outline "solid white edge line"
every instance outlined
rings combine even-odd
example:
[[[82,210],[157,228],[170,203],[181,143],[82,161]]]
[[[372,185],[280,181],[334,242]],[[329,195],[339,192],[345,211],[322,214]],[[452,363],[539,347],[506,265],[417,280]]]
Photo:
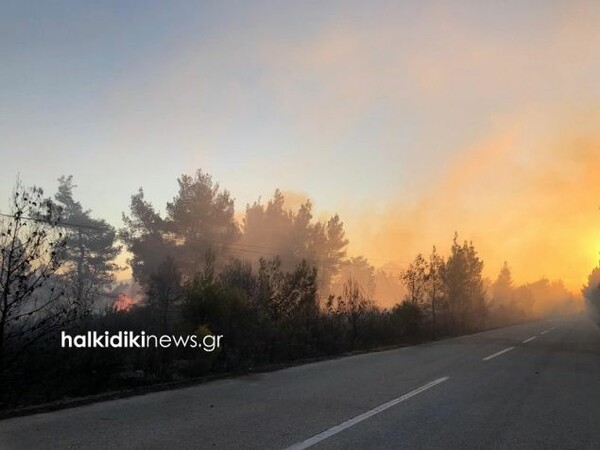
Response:
[[[449,377],[443,377],[437,379],[403,395],[363,413],[349,420],[328,429],[308,439],[290,446],[285,450],[301,450],[306,449],[365,420],[415,396],[449,379]]]
[[[533,336],[521,342],[525,344],[526,343],[533,341],[535,339],[536,339],[537,336]]]
[[[491,359],[501,355],[505,353],[514,349],[516,347],[512,346],[514,347],[509,347],[502,350],[498,352],[483,358],[482,360],[485,361],[491,360]]]

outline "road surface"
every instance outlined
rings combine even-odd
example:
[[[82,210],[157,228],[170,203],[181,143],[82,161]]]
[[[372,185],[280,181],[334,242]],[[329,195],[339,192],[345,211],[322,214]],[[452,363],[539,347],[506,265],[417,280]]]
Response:
[[[600,330],[585,316],[528,323],[429,344],[320,362],[274,372],[218,381],[179,390],[167,391],[58,411],[0,421],[0,449],[245,449],[304,449],[394,448],[559,449],[600,448]]]

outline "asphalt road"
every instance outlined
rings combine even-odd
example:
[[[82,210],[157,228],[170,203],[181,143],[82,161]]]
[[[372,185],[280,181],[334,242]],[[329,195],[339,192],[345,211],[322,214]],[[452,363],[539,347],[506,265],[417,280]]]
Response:
[[[275,372],[213,382],[193,387],[0,421],[0,449],[126,449],[281,448],[365,448],[482,449],[499,448],[522,449],[600,449],[600,330],[588,319],[582,316],[523,324],[429,344],[349,357],[296,367]]]

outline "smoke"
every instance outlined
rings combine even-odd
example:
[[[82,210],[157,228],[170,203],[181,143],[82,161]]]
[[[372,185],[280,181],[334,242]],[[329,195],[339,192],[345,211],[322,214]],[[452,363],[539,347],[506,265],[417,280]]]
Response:
[[[365,255],[372,265],[400,268],[419,252],[428,253],[434,243],[442,253],[448,250],[454,233],[473,241],[486,263],[485,275],[494,279],[505,259],[510,262],[519,285],[543,278],[562,279],[569,290],[578,292],[590,267],[596,263],[600,246],[599,216],[600,188],[595,171],[600,161],[598,122],[598,58],[597,21],[599,10],[591,3],[569,5],[542,14],[524,15],[509,36],[497,27],[506,17],[487,17],[490,21],[472,22],[456,8],[443,4],[425,9],[413,25],[399,27],[392,12],[373,22],[374,27],[358,27],[349,20],[338,22],[309,38],[274,42],[264,49],[271,80],[283,109],[292,116],[306,146],[301,158],[327,168],[350,199],[338,201],[350,240],[350,255]],[[361,153],[352,144],[368,137],[370,149]],[[319,87],[307,96],[306,85]],[[362,186],[356,189],[353,180],[361,180]],[[362,134],[353,132],[362,125]],[[338,150],[333,157],[328,148]]]
[[[383,212],[372,211],[347,219],[352,251],[374,259],[404,262],[419,252],[429,252],[433,243],[443,252],[449,247],[453,232],[458,230],[461,238],[472,240],[486,263],[485,275],[494,279],[504,261],[510,261],[516,282],[523,283],[543,278],[562,279],[570,291],[579,291],[590,268],[596,264],[600,247],[600,228],[599,223],[600,187],[596,171],[600,164],[600,137],[589,131],[588,127],[599,114],[590,114],[565,120],[558,126],[545,115],[529,114],[522,115],[510,126],[504,127],[462,153],[437,176],[433,169],[429,189],[410,203],[402,201],[402,195]]]

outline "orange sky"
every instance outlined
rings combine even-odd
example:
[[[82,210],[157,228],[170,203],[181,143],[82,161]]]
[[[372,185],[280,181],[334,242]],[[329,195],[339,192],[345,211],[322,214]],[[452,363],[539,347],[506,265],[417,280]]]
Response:
[[[587,275],[600,259],[600,133],[594,133],[594,124],[600,123],[600,110],[587,110],[576,116],[565,107],[564,112],[555,123],[548,119],[550,111],[532,112],[510,119],[515,124],[500,129],[467,151],[443,169],[441,177],[431,181],[431,186],[421,197],[407,205],[400,195],[396,203],[381,211],[353,216],[347,222],[354,252],[363,253],[379,260],[402,260],[419,252],[428,252],[434,243],[443,252],[449,248],[454,231],[458,231],[461,238],[473,240],[486,262],[486,274],[494,278],[504,260],[508,261],[517,282],[532,281],[543,276],[553,279],[562,278],[570,289],[578,292]]]

